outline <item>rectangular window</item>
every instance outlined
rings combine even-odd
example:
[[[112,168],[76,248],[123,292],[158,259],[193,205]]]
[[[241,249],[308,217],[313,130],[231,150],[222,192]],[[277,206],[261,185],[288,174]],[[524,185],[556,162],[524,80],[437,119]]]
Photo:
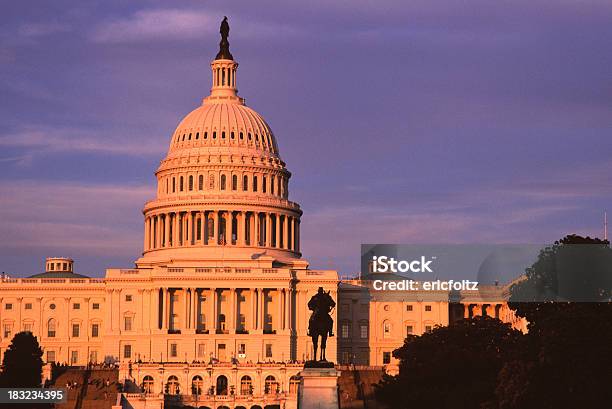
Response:
[[[391,334],[391,325],[389,322],[385,322],[384,324],[383,322],[383,337],[386,338],[390,338]]]
[[[27,310],[31,310],[32,308],[32,303],[26,303],[25,305],[25,309]]]
[[[91,331],[91,336],[94,337],[98,337],[99,335],[99,324],[92,324]]]
[[[432,330],[432,326],[430,325],[426,325],[425,328],[425,332],[431,332]]]
[[[391,362],[391,352],[383,352],[383,364],[390,364]]]
[[[55,357],[55,351],[51,350],[48,350],[46,356],[46,361],[50,363],[53,362],[55,362],[56,358]]]
[[[265,357],[268,358],[272,358],[272,344],[266,344],[265,347]]]
[[[341,337],[344,338],[349,338],[350,332],[350,327],[349,323],[343,323],[341,327]]]
[[[32,332],[33,326],[33,324],[31,323],[24,323],[24,331],[28,332]]]
[[[426,305],[425,307],[425,311],[429,312],[433,310],[432,309],[431,305]]]
[[[199,343],[198,346],[197,352],[198,358],[203,358],[205,357],[206,349],[206,345],[203,343]]]
[[[131,302],[132,300],[132,295],[126,295],[125,297],[125,301],[127,302]]]
[[[92,363],[97,363],[98,361],[97,356],[97,352],[96,350],[92,350],[90,353],[90,357],[89,361]]]
[[[12,333],[12,325],[10,324],[4,324],[3,328],[3,332],[4,338],[10,338]]]
[[[76,365],[78,362],[78,351],[71,351],[71,365]]]
[[[413,305],[407,305],[406,307],[406,311],[413,311]]]
[[[131,345],[127,344],[125,345],[124,346],[124,350],[123,352],[124,358],[128,358],[127,359],[131,358],[132,354],[132,349]]]
[[[80,308],[80,303],[74,303],[73,305],[73,309],[75,310],[79,310]]]
[[[238,354],[244,356],[246,353],[246,344],[242,343],[240,343],[238,349]]]
[[[406,328],[406,334],[409,335],[413,334],[413,326],[411,325],[407,325]]]
[[[127,331],[132,331],[132,318],[131,316],[127,316],[125,317],[124,318],[124,330]]]
[[[79,337],[80,332],[80,328],[79,324],[73,324],[72,327],[72,337]]]
[[[13,305],[11,304],[13,303],[8,303],[6,304],[5,305],[5,310],[12,310]]]
[[[368,338],[368,325],[362,324],[360,327],[360,338],[364,339]]]
[[[93,303],[92,308],[94,310],[99,310],[100,308],[100,304],[98,303]]]
[[[178,355],[178,353],[177,344],[173,343],[171,344],[170,345],[170,356],[173,357],[177,357]]]

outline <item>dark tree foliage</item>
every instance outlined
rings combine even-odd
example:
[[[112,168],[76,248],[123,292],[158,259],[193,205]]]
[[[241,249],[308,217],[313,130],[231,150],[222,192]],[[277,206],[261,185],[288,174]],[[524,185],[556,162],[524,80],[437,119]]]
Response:
[[[39,345],[37,338],[30,332],[20,332],[15,335],[4,355],[2,370],[0,377],[0,387],[30,387],[35,388],[40,387],[41,383],[42,368],[43,362],[41,357],[43,353]]]
[[[478,317],[471,319],[465,319],[452,326],[438,327],[431,332],[418,336],[409,336],[402,347],[394,351],[394,356],[400,360],[399,375],[385,377],[377,389],[377,398],[390,407],[397,408],[443,409],[448,408],[480,408],[481,404],[493,400],[497,376],[504,363],[514,358],[517,353],[517,345],[523,335],[497,319],[486,317]]]
[[[500,372],[496,394],[499,409],[550,408],[582,408],[609,407],[612,401],[612,308],[610,301],[611,257],[612,252],[607,241],[571,235],[564,238],[551,247],[542,250],[536,263],[526,271],[526,280],[512,287],[511,296],[511,306],[519,316],[525,317],[528,321],[528,334],[524,337],[522,348],[524,354],[518,359],[510,360]],[[533,302],[524,302],[526,294],[535,297]],[[598,300],[601,302],[578,302],[585,300]]]

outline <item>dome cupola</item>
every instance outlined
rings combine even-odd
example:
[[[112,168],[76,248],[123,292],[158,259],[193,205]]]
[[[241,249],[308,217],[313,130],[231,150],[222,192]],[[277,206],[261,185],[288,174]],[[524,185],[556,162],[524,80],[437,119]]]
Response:
[[[182,119],[171,136],[169,150],[156,172],[157,182],[157,197],[144,206],[145,236],[143,257],[136,262],[140,266],[173,263],[192,263],[204,265],[224,259],[252,259],[263,255],[273,257],[278,263],[288,263],[300,258],[299,245],[299,225],[302,212],[298,204],[289,200],[289,180],[291,176],[280,156],[273,132],[262,116],[246,105],[244,99],[238,96],[236,83],[238,65],[229,50],[229,25],[225,17],[220,27],[221,39],[219,52],[211,63],[212,87],[209,95],[202,100],[202,104]]]

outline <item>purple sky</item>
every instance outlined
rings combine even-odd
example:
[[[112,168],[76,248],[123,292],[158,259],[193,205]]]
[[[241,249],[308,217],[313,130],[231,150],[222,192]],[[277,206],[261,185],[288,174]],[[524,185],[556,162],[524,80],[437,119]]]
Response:
[[[470,243],[551,242],[569,233],[601,236],[603,212],[612,202],[612,2],[601,0],[582,2],[565,0],[493,2],[489,0],[457,1],[307,1],[303,2],[151,1],[9,1],[0,15],[0,270],[19,276],[41,272],[45,255],[75,257],[77,271],[98,276],[108,267],[130,267],[142,250],[142,205],[154,195],[154,172],[180,119],[199,104],[210,88],[209,63],[217,51],[219,23],[223,15],[229,15],[231,52],[240,64],[238,83],[240,95],[269,122],[277,138],[282,156],[291,172],[291,198],[303,206],[302,233],[303,253],[314,268],[333,268],[346,275],[359,269],[359,243],[466,242]]]

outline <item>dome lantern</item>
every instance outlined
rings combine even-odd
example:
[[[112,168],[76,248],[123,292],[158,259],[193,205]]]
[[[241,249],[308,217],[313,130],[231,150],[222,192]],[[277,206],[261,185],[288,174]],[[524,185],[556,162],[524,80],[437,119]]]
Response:
[[[238,65],[234,60],[232,55],[229,50],[229,44],[228,40],[229,32],[229,25],[227,21],[227,17],[224,17],[220,27],[221,40],[219,45],[220,49],[215,58],[211,64],[212,76],[212,87],[209,99],[214,99],[218,97],[222,99],[233,99],[237,97],[236,78],[236,73]]]

